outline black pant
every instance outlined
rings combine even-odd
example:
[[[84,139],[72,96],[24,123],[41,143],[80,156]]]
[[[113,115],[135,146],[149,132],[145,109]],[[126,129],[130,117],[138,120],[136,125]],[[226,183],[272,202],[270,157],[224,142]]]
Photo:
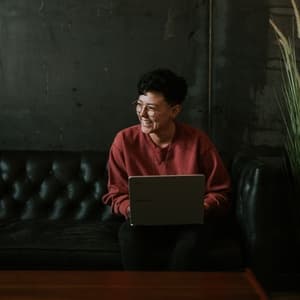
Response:
[[[198,270],[205,259],[206,255],[210,248],[214,239],[214,226],[211,224],[174,226],[139,226],[133,227],[126,221],[121,226],[119,230],[119,241],[121,249],[122,261],[125,270]]]

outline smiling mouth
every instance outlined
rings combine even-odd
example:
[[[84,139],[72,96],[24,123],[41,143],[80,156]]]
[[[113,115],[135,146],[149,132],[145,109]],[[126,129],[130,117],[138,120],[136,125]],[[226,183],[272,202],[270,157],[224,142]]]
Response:
[[[146,127],[151,125],[153,123],[151,121],[141,120],[141,122],[142,126],[146,126]]]

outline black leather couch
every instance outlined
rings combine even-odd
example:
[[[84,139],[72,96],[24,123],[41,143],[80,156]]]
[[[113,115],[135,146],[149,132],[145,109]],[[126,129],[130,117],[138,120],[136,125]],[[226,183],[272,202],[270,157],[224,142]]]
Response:
[[[121,261],[117,238],[118,229],[123,218],[110,214],[110,208],[103,205],[101,198],[105,192],[107,177],[106,173],[107,153],[93,152],[1,151],[0,156],[0,268],[5,269],[69,269],[121,269]],[[237,270],[250,265],[261,279],[268,277],[272,270],[273,259],[271,254],[273,237],[269,233],[274,231],[272,216],[269,206],[273,183],[270,179],[272,170],[260,161],[240,154],[235,157],[230,168],[233,181],[233,196],[234,202],[232,212],[227,221],[227,226],[220,227],[220,237],[206,261],[205,268],[212,270]]]

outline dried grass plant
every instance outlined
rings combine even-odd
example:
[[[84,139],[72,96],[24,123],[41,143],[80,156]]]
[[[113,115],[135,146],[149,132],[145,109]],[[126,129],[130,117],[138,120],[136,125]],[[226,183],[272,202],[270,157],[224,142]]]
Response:
[[[291,0],[294,12],[296,23],[297,34],[296,38],[294,33],[291,37],[286,37],[271,18],[270,23],[275,32],[277,41],[279,43],[283,65],[283,73],[282,96],[279,102],[281,111],[283,117],[286,133],[285,147],[291,169],[292,174],[296,188],[300,187],[300,78],[297,63],[295,40],[300,38],[300,17],[298,8],[296,4],[295,0]]]

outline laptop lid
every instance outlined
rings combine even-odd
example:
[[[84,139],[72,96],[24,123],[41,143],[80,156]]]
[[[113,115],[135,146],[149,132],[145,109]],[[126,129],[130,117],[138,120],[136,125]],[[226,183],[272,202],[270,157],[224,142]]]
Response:
[[[130,176],[128,179],[130,206],[131,211],[130,222],[132,226],[137,225],[172,225],[195,224],[203,224],[203,205],[205,182],[205,176],[202,174],[194,174],[192,175],[162,175],[140,176]]]

